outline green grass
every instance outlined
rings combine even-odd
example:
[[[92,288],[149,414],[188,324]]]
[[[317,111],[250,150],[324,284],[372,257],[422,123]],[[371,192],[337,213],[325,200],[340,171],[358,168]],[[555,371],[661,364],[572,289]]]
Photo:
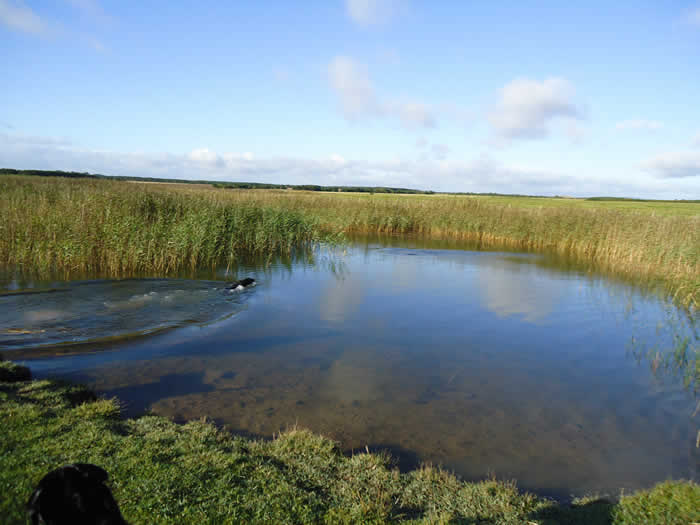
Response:
[[[126,519],[133,524],[179,523],[379,523],[392,522],[494,524],[685,524],[700,520],[700,486],[689,482],[668,482],[646,491],[622,498],[618,504],[593,500],[580,500],[569,507],[519,491],[514,484],[491,480],[474,483],[462,482],[449,473],[429,465],[408,473],[398,473],[388,456],[380,454],[342,455],[335,442],[301,429],[290,429],[267,441],[238,438],[202,420],[179,426],[161,417],[149,416],[128,420],[121,419],[118,400],[99,399],[83,387],[50,381],[0,381],[0,419],[4,428],[0,436],[0,511],[4,524],[25,523],[24,505],[36,484],[48,471],[71,462],[90,462],[104,467],[110,474],[110,485]]]
[[[18,267],[25,272],[101,273],[114,276],[141,273],[164,274],[234,262],[251,255],[286,253],[319,240],[333,240],[344,234],[397,235],[471,241],[487,247],[556,253],[588,266],[591,270],[630,281],[669,296],[678,304],[696,309],[700,301],[700,204],[687,202],[591,201],[579,199],[441,195],[379,195],[267,190],[241,190],[219,189],[201,185],[147,184],[106,180],[41,178],[4,175],[0,180],[0,267]]]

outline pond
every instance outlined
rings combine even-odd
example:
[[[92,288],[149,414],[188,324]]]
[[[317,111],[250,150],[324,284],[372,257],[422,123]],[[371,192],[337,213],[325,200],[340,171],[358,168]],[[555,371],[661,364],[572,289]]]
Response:
[[[389,449],[401,468],[413,468],[422,462],[440,464],[470,481],[490,476],[516,480],[519,487],[562,499],[591,492],[616,495],[670,478],[699,479],[700,451],[696,446],[699,416],[692,385],[684,385],[682,374],[662,358],[680,347],[697,348],[697,318],[625,284],[614,282],[545,255],[481,251],[456,243],[388,240],[359,240],[346,249],[320,249],[310,258],[238,268],[237,276],[255,276],[259,285],[241,292],[224,291],[225,269],[197,279],[144,279],[32,282],[6,277],[0,285],[0,356],[26,363],[38,377],[59,377],[85,383],[107,396],[119,396],[129,416],[149,411],[183,421],[206,416],[237,433],[265,437],[297,424],[337,440],[345,451]]]

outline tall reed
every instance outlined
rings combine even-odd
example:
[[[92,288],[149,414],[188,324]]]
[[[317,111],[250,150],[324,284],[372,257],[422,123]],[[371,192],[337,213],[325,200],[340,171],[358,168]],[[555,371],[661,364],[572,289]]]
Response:
[[[17,265],[29,270],[98,271],[116,274],[139,272],[165,273],[228,262],[253,254],[272,254],[343,233],[364,233],[472,240],[489,247],[552,252],[589,264],[591,268],[661,289],[681,304],[696,309],[700,300],[700,203],[697,214],[689,214],[686,203],[683,215],[674,215],[671,202],[663,214],[647,207],[618,209],[604,206],[582,207],[577,200],[565,206],[560,199],[534,207],[531,201],[442,195],[430,196],[351,194],[266,190],[232,190],[190,185],[146,184],[100,180],[76,180],[5,176],[0,178],[0,265]]]
[[[695,215],[674,215],[667,210],[660,214],[642,207],[638,210],[601,207],[580,207],[577,200],[569,206],[560,205],[522,206],[523,199],[500,200],[495,203],[487,198],[459,196],[382,196],[315,194],[283,194],[275,198],[312,213],[320,219],[323,230],[363,233],[401,235],[474,241],[485,247],[556,253],[589,265],[592,269],[657,288],[672,296],[678,304],[697,308],[700,298],[700,203]]]
[[[190,195],[120,182],[98,181],[43,180],[4,176],[0,181],[0,264],[37,272],[94,272],[113,275],[147,272],[164,274],[228,262],[252,255],[282,253],[318,240],[319,231],[316,219],[287,209],[250,202],[229,202],[204,195]]]

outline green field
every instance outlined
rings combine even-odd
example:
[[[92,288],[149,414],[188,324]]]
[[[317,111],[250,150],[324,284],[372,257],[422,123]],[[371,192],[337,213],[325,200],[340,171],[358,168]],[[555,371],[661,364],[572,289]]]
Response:
[[[626,211],[636,213],[641,213],[645,212],[654,215],[681,216],[700,216],[700,202],[692,202],[682,201],[676,202],[670,201],[638,200],[601,200],[566,198],[526,197],[480,196],[473,198],[485,199],[488,203],[505,205],[509,204],[521,207],[564,207],[576,209],[593,209]]]
[[[388,522],[497,524],[686,525],[700,519],[700,486],[687,482],[664,482],[652,490],[624,496],[616,503],[590,497],[566,506],[519,491],[514,484],[491,480],[474,483],[462,482],[446,471],[426,465],[415,471],[400,473],[387,455],[360,452],[343,456],[335,442],[303,430],[290,429],[267,441],[236,437],[201,420],[179,426],[161,417],[149,416],[128,420],[120,419],[119,401],[99,399],[82,387],[56,382],[27,380],[25,369],[0,361],[0,418],[4,424],[0,440],[0,514],[5,524],[26,523],[24,505],[36,484],[47,471],[72,462],[96,463],[109,471],[111,488],[126,520],[133,524],[181,523],[384,523]]]
[[[231,263],[250,257],[288,253],[319,241],[341,242],[344,234],[396,235],[470,241],[483,247],[555,253],[586,266],[591,271],[623,279],[673,298],[677,304],[696,308],[700,299],[700,204],[688,202],[606,201],[554,198],[444,195],[391,195],[387,194],[224,189],[200,184],[147,184],[121,181],[4,175],[0,180],[0,268],[18,268],[24,273],[95,274],[118,276],[148,273],[162,275]]]

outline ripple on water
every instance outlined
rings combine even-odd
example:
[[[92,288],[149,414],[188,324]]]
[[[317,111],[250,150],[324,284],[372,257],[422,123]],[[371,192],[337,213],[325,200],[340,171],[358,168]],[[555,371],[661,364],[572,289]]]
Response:
[[[174,279],[129,279],[125,280],[77,281],[62,283],[61,293],[51,293],[56,289],[16,290],[0,296],[0,348],[5,350],[26,349],[52,345],[69,345],[145,335],[189,324],[206,323],[239,312],[247,295],[228,293],[221,282]]]

